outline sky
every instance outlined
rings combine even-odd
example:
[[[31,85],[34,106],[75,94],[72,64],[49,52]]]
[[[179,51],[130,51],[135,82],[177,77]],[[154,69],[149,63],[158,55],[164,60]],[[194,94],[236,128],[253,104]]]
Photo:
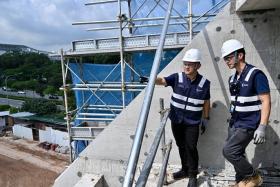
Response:
[[[103,5],[93,6],[85,6],[85,3],[94,2],[94,0],[0,0],[0,43],[25,45],[39,50],[50,51],[57,51],[62,48],[65,50],[71,49],[71,42],[75,40],[101,38],[113,36],[117,36],[119,30],[114,30],[114,32],[106,31],[90,32],[85,30],[93,27],[92,25],[76,26],[71,23],[79,21],[115,20],[118,12],[116,5],[109,3]],[[177,0],[176,6],[182,7],[179,1],[186,3],[186,0]],[[197,3],[202,2],[199,0],[193,0]]]
[[[103,34],[90,32],[84,30],[90,26],[73,26],[72,23],[78,21],[99,20],[108,15],[108,12],[102,11],[94,12],[93,6],[85,6],[84,4],[90,1],[80,0],[0,0],[0,43],[25,45],[36,49],[50,51],[55,51],[61,48],[70,49],[72,40],[86,39],[93,38],[93,36],[97,37]],[[116,15],[112,10],[110,13]],[[107,7],[101,7],[102,9]]]

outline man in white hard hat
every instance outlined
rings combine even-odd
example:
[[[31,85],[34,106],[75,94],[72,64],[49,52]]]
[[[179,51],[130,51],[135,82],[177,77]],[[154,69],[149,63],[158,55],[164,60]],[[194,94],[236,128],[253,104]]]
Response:
[[[245,187],[254,186],[260,186],[262,182],[262,179],[258,172],[253,168],[246,158],[245,153],[245,149],[253,139],[255,144],[262,144],[265,140],[265,130],[268,123],[271,105],[269,84],[267,78],[263,72],[245,61],[245,48],[238,40],[232,39],[223,43],[221,50],[223,59],[230,69],[236,69],[235,73],[229,79],[229,86],[231,98],[231,103],[230,108],[231,118],[229,122],[228,138],[227,139],[223,149],[223,156],[234,166],[236,173],[236,186],[247,186]]]
[[[184,71],[179,73],[175,73],[163,78],[159,77],[155,80],[157,85],[171,86],[173,90],[170,107],[171,109],[169,117],[171,122],[172,131],[178,147],[182,166],[180,171],[173,173],[173,178],[176,180],[189,177],[188,187],[197,187],[198,162],[199,158],[197,148],[197,143],[199,135],[199,126],[201,123],[201,134],[204,133],[209,120],[210,98],[210,82],[197,72],[201,65],[201,55],[199,49],[189,49],[185,54],[182,60],[183,61]]]

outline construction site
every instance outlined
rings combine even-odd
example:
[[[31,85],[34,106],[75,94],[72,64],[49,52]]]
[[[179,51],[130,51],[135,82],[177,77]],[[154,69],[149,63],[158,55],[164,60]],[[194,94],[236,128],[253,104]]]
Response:
[[[78,187],[93,186],[97,187],[106,186],[118,187],[143,186],[165,186],[176,187],[187,186],[189,179],[176,180],[172,179],[172,173],[181,169],[181,162],[171,128],[169,117],[172,88],[155,85],[156,77],[166,77],[174,73],[182,72],[182,58],[189,49],[195,48],[201,51],[201,67],[198,72],[203,75],[211,82],[210,117],[206,132],[198,138],[199,172],[197,176],[198,186],[205,187],[223,187],[235,184],[235,168],[223,157],[223,147],[228,134],[228,125],[231,97],[228,85],[229,77],[235,72],[228,68],[221,54],[221,48],[224,42],[230,39],[236,39],[243,43],[246,51],[246,61],[263,71],[267,77],[269,83],[271,99],[271,111],[266,132],[266,140],[264,144],[257,145],[251,142],[246,149],[246,156],[254,168],[258,168],[263,179],[262,186],[273,187],[280,187],[280,128],[279,124],[280,100],[280,65],[279,61],[280,47],[280,0],[223,0],[219,1],[173,0],[95,0],[84,4],[98,13],[98,7],[116,12],[116,16],[105,20],[82,20],[72,23],[75,27],[86,26],[88,32],[113,32],[117,36],[111,37],[84,39],[79,38],[72,42],[72,50],[61,49],[60,54],[63,82],[61,89],[64,93],[65,120],[67,125],[69,155],[47,154],[28,143],[21,143],[30,148],[20,155],[13,141],[4,138],[0,139],[0,160],[1,168],[0,172],[9,171],[0,182],[0,186],[49,186],[60,187],[73,186]],[[100,54],[107,56],[114,55],[119,57],[118,61],[107,64],[89,63],[88,58]],[[74,92],[77,106],[75,110],[69,110],[68,97],[70,91]],[[21,178],[10,185],[9,178]],[[70,75],[72,83],[66,82]],[[26,179],[27,174],[35,177]],[[20,159],[24,161],[14,166]]]
[[[71,51],[61,51],[61,63],[63,67],[63,77],[71,73],[73,83],[63,85],[64,97],[67,102],[67,90],[75,90],[77,105],[76,111],[67,111],[67,120],[70,143],[72,141],[70,159],[72,163],[55,181],[54,186],[160,186],[164,184],[170,186],[186,186],[188,179],[172,181],[169,174],[180,168],[180,158],[174,142],[167,116],[172,90],[155,85],[156,76],[167,76],[173,73],[182,71],[182,58],[187,49],[196,48],[201,50],[203,64],[199,71],[211,81],[211,107],[210,114],[211,118],[207,133],[199,138],[198,146],[200,158],[198,182],[200,186],[227,186],[234,183],[234,167],[223,157],[222,150],[227,134],[227,121],[230,116],[228,112],[230,98],[227,84],[228,78],[233,72],[227,68],[221,56],[221,47],[224,41],[231,39],[236,39],[242,42],[246,51],[246,60],[259,68],[268,76],[271,98],[271,111],[265,144],[261,145],[250,144],[246,150],[246,156],[262,173],[264,180],[263,186],[280,186],[279,171],[280,154],[279,150],[279,67],[278,58],[279,48],[279,12],[280,4],[277,0],[265,1],[252,0],[212,1],[206,11],[196,14],[198,10],[202,10],[201,3],[189,0],[183,5],[175,1],[156,1],[152,3],[144,1],[102,1],[89,2],[86,6],[93,7],[100,5],[117,7],[117,20],[110,20],[80,21],[72,25],[86,25],[90,27],[87,31],[108,30],[118,31],[119,36],[114,38],[92,39],[73,41]],[[100,67],[88,64],[83,60],[85,56],[93,56],[100,53],[105,54],[119,54],[120,60],[106,67],[107,75],[100,77],[98,72],[105,71]],[[148,83],[138,82],[142,76],[150,77]],[[165,167],[167,172],[165,177]]]
[[[6,187],[19,186],[43,186],[45,187],[54,185],[54,181],[65,168],[69,164],[67,155],[60,154],[50,151],[45,150],[37,146],[37,142],[24,140],[18,138],[16,139],[9,136],[0,137],[0,162],[1,166],[0,173],[1,178],[0,182],[0,186]]]

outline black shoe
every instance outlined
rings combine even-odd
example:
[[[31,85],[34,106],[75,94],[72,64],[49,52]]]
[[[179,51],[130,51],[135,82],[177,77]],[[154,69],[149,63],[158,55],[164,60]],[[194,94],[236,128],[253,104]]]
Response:
[[[176,180],[182,179],[187,177],[188,176],[187,172],[182,169],[180,171],[173,173],[173,179]]]
[[[189,178],[188,186],[186,187],[197,187],[197,179],[195,178]]]

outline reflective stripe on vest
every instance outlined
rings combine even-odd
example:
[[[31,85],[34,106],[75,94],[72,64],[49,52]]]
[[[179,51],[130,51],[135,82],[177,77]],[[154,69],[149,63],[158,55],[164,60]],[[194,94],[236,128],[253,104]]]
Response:
[[[204,84],[206,81],[206,80],[203,76],[198,86],[201,88],[202,88]]]
[[[204,100],[201,100],[192,98],[188,98],[184,96],[174,93],[173,93],[172,97],[173,95],[173,97],[183,101],[185,101],[195,104],[195,105],[200,104],[204,104]]]
[[[183,72],[179,73],[178,72],[178,77],[179,77],[178,81],[179,83],[183,83]]]
[[[254,70],[258,70],[258,68],[254,67],[251,69],[250,69],[245,78],[244,81],[248,82],[250,78],[252,73],[253,73]],[[231,76],[230,82],[231,84],[234,80],[234,78],[236,74],[236,71],[235,74]]]
[[[243,103],[250,102],[259,101],[259,97],[257,96],[243,97],[245,96],[238,96],[237,98],[237,102]],[[231,101],[235,101],[235,96],[231,96]]]
[[[249,82],[247,81],[251,78],[250,77],[254,70],[259,69],[255,67],[251,69],[250,69],[245,79],[246,82]]]
[[[170,103],[172,103],[170,104],[177,108],[183,109],[191,111],[202,111],[203,107],[199,107],[187,106],[183,104],[178,103],[172,100],[171,101]]]
[[[252,106],[241,106],[243,107],[239,106],[236,106],[235,110],[239,112],[248,112],[257,111],[261,110],[262,106],[260,105],[256,105]]]
[[[231,76],[230,81],[231,84],[234,80],[234,76],[235,78],[236,72],[235,74]]]

